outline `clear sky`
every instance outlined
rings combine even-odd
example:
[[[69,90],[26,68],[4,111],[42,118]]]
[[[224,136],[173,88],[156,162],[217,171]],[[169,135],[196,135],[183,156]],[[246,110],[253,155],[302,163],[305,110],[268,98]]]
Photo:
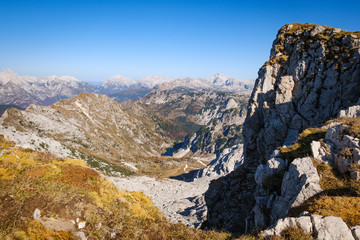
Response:
[[[286,23],[294,22],[322,24],[351,31],[360,30],[360,1],[349,0],[345,1],[319,0],[285,1],[197,0],[168,0],[164,1],[140,0],[113,1],[107,0],[100,1],[88,0],[36,0],[30,1],[8,0],[0,0],[0,71],[10,68],[21,75],[45,76],[50,75],[71,75],[88,82],[101,82],[111,76],[119,74],[129,77],[136,78],[157,74],[170,77],[209,77],[218,72],[240,79],[256,79],[258,70],[269,57],[271,45],[279,28]]]

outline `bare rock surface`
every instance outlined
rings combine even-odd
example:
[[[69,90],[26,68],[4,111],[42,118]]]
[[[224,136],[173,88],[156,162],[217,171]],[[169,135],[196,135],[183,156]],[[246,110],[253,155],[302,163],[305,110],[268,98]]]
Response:
[[[282,180],[281,191],[281,196],[275,199],[273,204],[271,208],[271,219],[277,219],[285,217],[290,209],[290,208],[299,206],[305,202],[309,198],[321,192],[322,190],[319,183],[320,179],[316,169],[312,164],[312,160],[309,157],[296,159],[291,163],[289,169],[285,174]]]
[[[155,206],[158,207],[171,222],[181,222],[192,227],[199,227],[206,217],[206,213],[207,211],[203,197],[203,193],[207,190],[210,179],[199,179],[193,182],[188,182],[171,179],[157,179],[144,176],[140,177],[133,177],[123,178],[109,177],[108,179],[114,183],[114,185],[120,189],[132,191],[138,191],[142,192],[151,198]]]

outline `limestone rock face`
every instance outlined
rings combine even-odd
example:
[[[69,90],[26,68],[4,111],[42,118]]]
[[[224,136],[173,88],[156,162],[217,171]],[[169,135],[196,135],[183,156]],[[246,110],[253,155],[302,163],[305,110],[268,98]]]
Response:
[[[244,163],[231,174],[212,182],[205,196],[208,207],[208,226],[238,232],[244,232],[255,227],[255,220],[253,208],[256,203],[254,195],[257,187],[254,175],[259,164],[266,164],[275,150],[284,145],[290,145],[295,142],[300,132],[306,128],[319,126],[329,119],[337,117],[341,111],[358,104],[360,96],[360,50],[358,44],[360,37],[359,33],[347,32],[338,29],[310,24],[302,24],[294,23],[283,26],[279,31],[271,49],[270,60],[261,67],[249,103],[247,115],[243,128],[244,144]]]
[[[296,159],[291,163],[288,171],[286,172],[282,181],[281,190],[281,196],[277,197],[270,208],[271,214],[269,219],[277,219],[285,217],[290,209],[290,208],[299,206],[311,197],[322,191],[319,183],[320,179],[317,173],[316,169],[313,165],[311,160],[308,156],[307,158]]]

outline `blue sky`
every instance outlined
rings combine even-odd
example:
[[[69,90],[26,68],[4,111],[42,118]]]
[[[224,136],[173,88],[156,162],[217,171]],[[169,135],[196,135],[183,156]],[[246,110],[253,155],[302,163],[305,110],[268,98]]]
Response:
[[[360,1],[321,1],[270,1],[212,0],[153,1],[137,0],[118,1],[40,0],[34,1],[0,0],[0,71],[10,68],[21,75],[45,76],[50,75],[71,75],[88,82],[101,82],[111,76],[119,74],[134,78],[157,74],[172,77],[208,77],[218,72],[241,79],[256,79],[258,70],[269,57],[270,48],[278,30],[282,25],[292,22],[313,23],[342,28],[351,31],[360,30]]]

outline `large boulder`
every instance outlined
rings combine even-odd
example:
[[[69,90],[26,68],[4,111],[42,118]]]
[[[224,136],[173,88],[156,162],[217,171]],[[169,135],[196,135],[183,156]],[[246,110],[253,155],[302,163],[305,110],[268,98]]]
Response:
[[[345,222],[339,217],[331,216],[325,217],[317,215],[310,216],[303,216],[295,218],[293,217],[288,217],[283,219],[279,219],[275,224],[271,226],[267,229],[261,232],[261,236],[268,237],[275,235],[279,235],[286,229],[290,227],[299,227],[304,230],[305,233],[310,233],[318,240],[355,240],[359,239],[359,232],[360,226],[352,227],[354,228],[349,229]]]

